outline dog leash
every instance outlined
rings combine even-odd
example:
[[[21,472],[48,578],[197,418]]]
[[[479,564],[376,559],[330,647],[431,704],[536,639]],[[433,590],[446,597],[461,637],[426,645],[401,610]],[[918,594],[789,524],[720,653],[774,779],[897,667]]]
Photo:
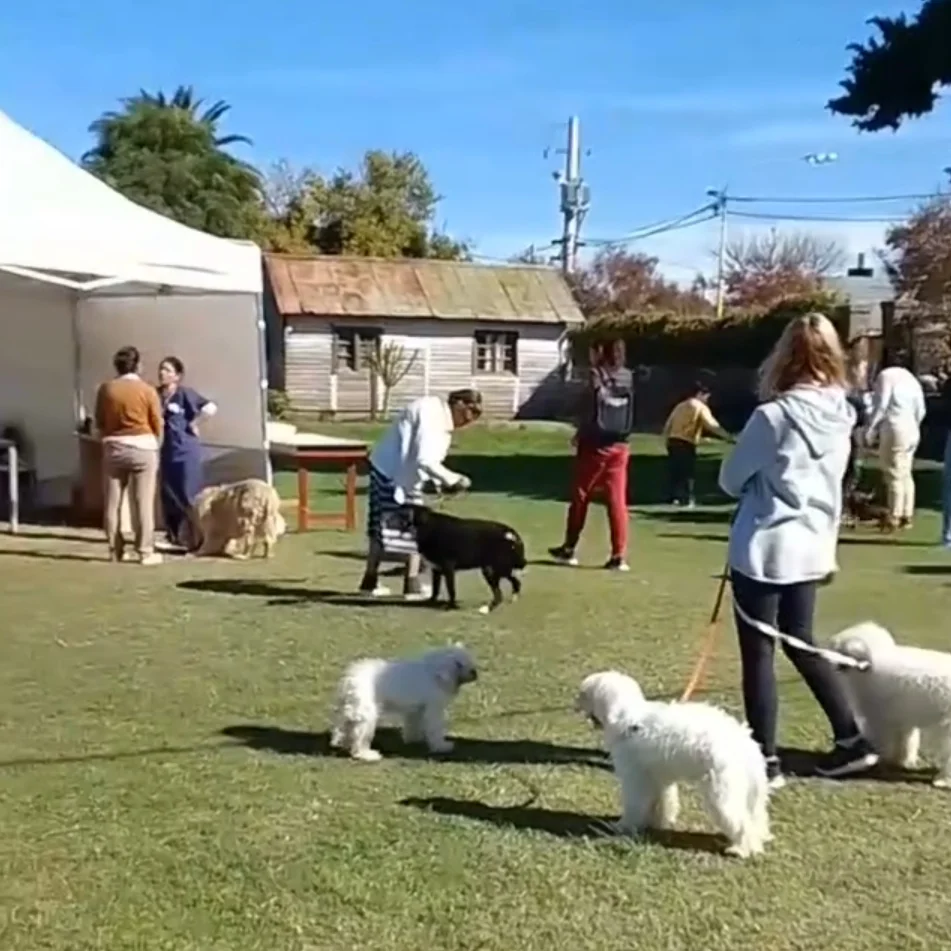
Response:
[[[725,564],[721,576],[713,606],[698,656],[688,681],[678,701],[686,702],[693,696],[703,679],[709,662],[712,656],[719,630],[720,615],[725,596],[726,588],[729,576],[728,564]]]

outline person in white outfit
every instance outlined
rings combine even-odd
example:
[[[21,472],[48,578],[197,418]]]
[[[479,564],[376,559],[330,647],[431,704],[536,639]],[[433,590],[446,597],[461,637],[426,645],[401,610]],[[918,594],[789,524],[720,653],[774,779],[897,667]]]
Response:
[[[482,414],[482,396],[472,388],[451,392],[446,400],[436,396],[427,396],[416,399],[403,408],[375,446],[370,456],[367,518],[368,554],[360,592],[372,597],[387,596],[389,591],[379,584],[379,568],[384,557],[383,524],[388,515],[404,506],[421,503],[423,484],[428,480],[445,489],[456,490],[467,489],[471,484],[468,478],[447,468],[443,463],[450,449],[453,432],[477,420]],[[421,600],[429,595],[419,576],[421,563],[417,552],[407,556],[403,595],[408,600]]]
[[[926,410],[923,388],[914,375],[895,358],[888,357],[884,368],[877,377],[872,411],[867,430],[867,439],[871,441],[878,437],[880,462],[886,492],[889,529],[906,528],[911,525],[915,508],[914,457],[920,441],[920,429]]]

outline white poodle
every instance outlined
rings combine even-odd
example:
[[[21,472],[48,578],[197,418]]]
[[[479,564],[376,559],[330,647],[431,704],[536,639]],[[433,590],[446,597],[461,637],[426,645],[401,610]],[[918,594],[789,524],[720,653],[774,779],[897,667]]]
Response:
[[[622,813],[617,829],[633,836],[647,829],[672,828],[679,812],[678,782],[697,784],[708,814],[729,841],[728,854],[742,858],[761,853],[769,840],[768,793],[765,759],[746,727],[723,710],[701,703],[671,703],[646,700],[637,682],[618,672],[612,671],[588,676],[582,683],[575,707],[604,729],[604,736],[621,789]]]
[[[863,672],[844,668],[840,673],[852,710],[864,734],[884,762],[904,768],[915,768],[922,739],[932,750],[939,769],[932,785],[951,790],[951,654],[911,646],[897,645],[888,630],[872,622],[864,622],[840,632],[831,641],[832,648],[857,660],[867,661],[871,666]]]
[[[347,749],[353,758],[368,762],[379,761],[382,757],[371,745],[380,718],[387,714],[402,717],[404,740],[408,743],[425,742],[432,753],[449,753],[454,746],[446,737],[445,712],[461,686],[477,680],[477,667],[464,645],[455,645],[430,651],[416,658],[401,660],[365,659],[354,662],[346,670],[339,683],[331,737],[331,747]]]

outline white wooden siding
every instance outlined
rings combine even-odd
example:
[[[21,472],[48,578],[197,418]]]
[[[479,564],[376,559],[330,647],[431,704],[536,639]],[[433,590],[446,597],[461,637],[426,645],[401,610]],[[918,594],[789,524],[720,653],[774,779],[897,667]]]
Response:
[[[481,391],[487,415],[511,418],[541,387],[557,383],[564,329],[554,325],[515,323],[393,319],[365,323],[382,331],[382,345],[394,340],[402,345],[408,354],[417,353],[412,369],[391,393],[390,410],[398,409],[413,399],[428,393],[446,394],[455,389],[474,387]],[[292,404],[302,409],[338,412],[342,414],[367,415],[370,409],[370,374],[340,368],[332,381],[332,321],[324,318],[300,317],[286,323],[285,339],[287,394]],[[474,334],[477,329],[518,332],[517,373],[474,374],[473,361]]]
[[[285,371],[284,375],[286,392],[293,406],[301,410],[316,411],[331,410],[333,406],[331,389],[332,339],[329,323],[302,318],[288,321],[285,325],[284,336]]]

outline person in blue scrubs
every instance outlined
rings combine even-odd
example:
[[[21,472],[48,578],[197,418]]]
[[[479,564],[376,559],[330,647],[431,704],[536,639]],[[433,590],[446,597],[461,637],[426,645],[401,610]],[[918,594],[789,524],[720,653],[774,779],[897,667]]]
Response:
[[[161,495],[166,532],[171,543],[189,547],[189,512],[194,499],[203,487],[203,470],[199,426],[201,419],[213,416],[217,410],[216,405],[182,383],[185,368],[181,360],[173,355],[163,359],[158,369],[159,387],[165,425],[160,457]]]

